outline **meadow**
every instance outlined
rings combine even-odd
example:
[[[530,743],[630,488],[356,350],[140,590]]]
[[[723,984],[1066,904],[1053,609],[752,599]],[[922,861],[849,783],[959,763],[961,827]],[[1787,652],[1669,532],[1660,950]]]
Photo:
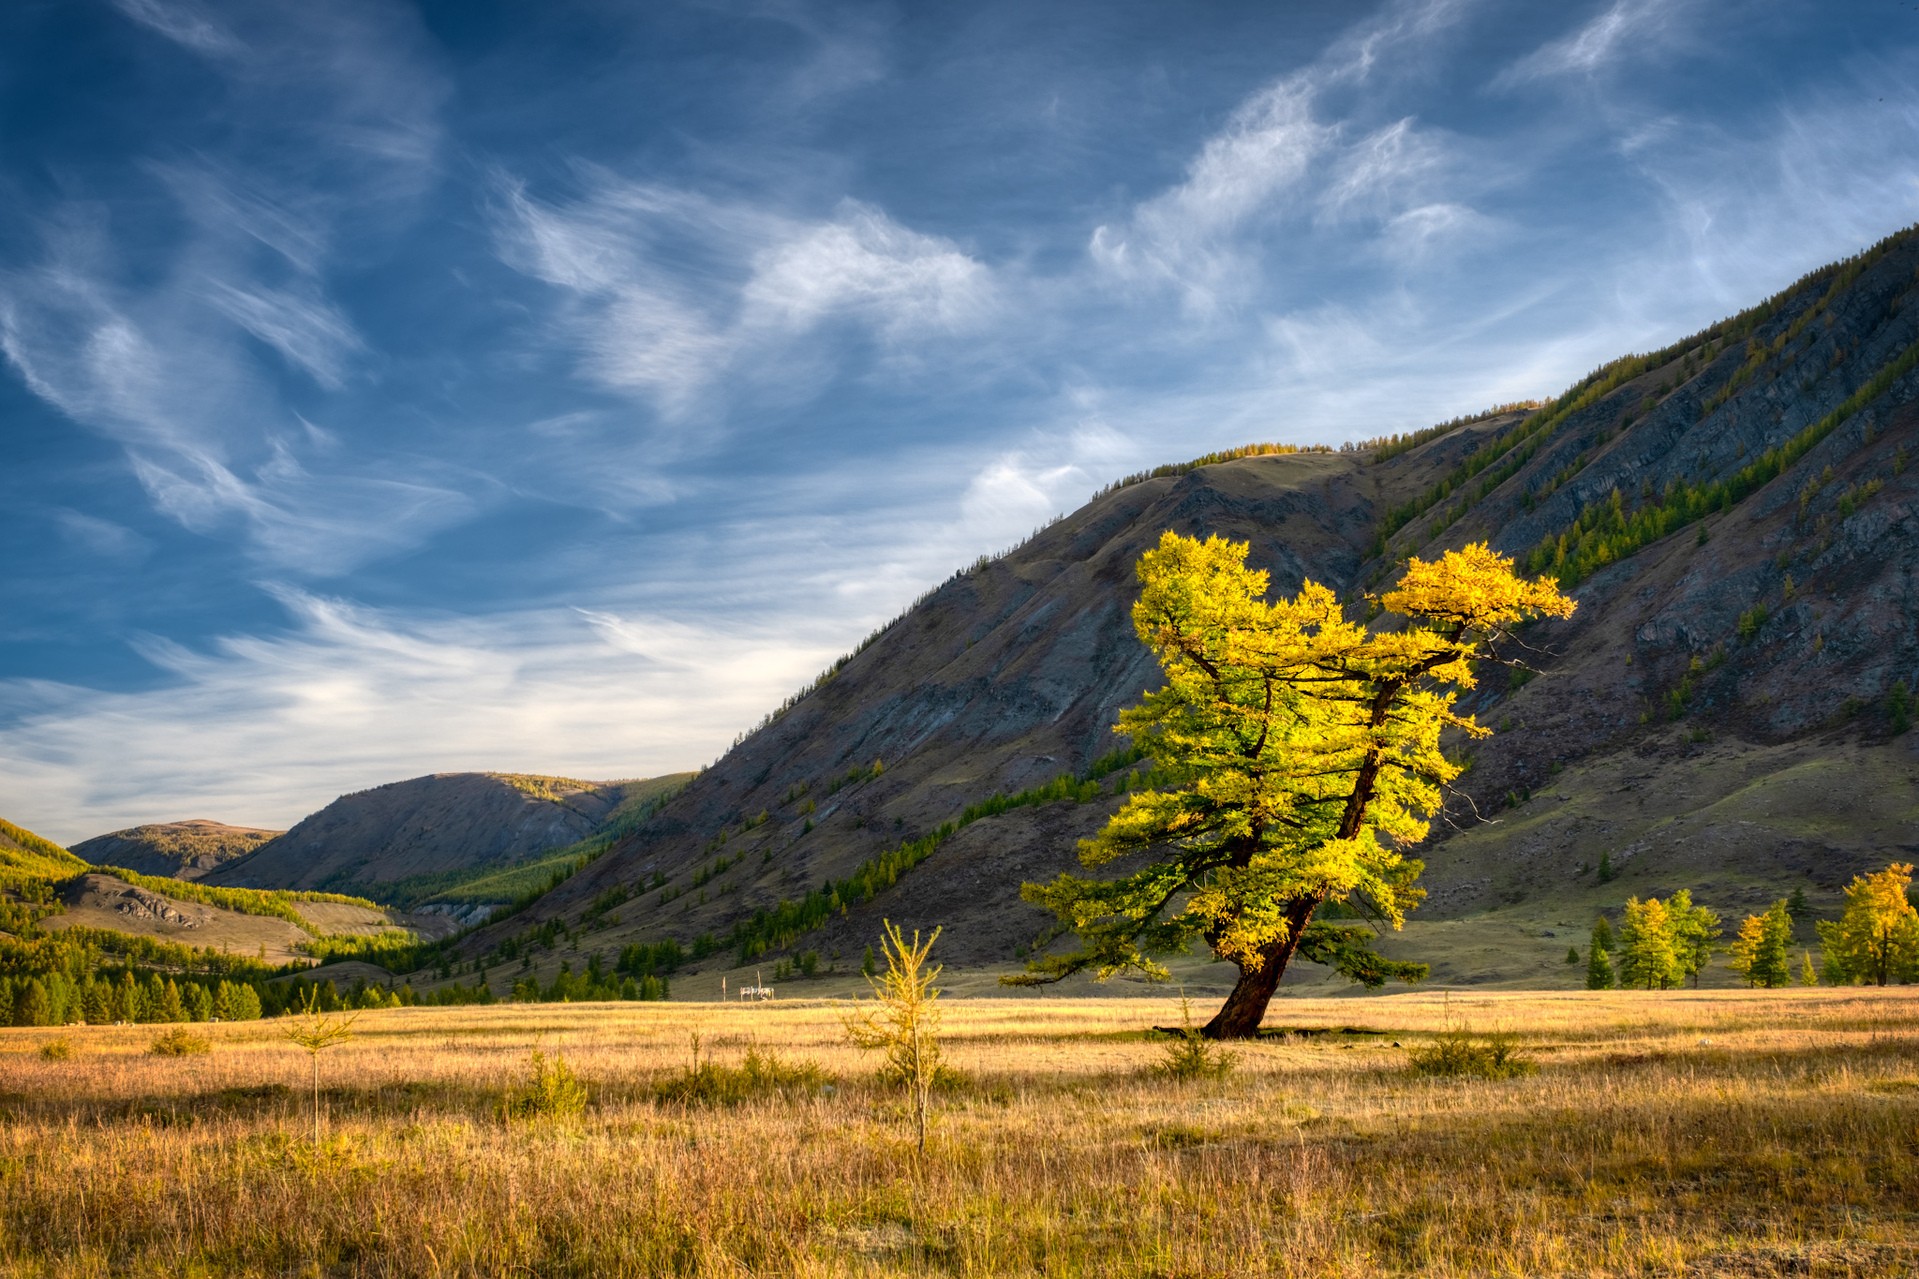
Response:
[[[153,1025],[0,1030],[0,1275],[706,1276],[793,1275],[1879,1276],[1919,1273],[1919,988],[1779,991],[1407,994],[1361,999],[1284,998],[1227,1074],[1179,1082],[1156,1072],[1169,1042],[1143,1029],[1180,1020],[1176,999],[954,1000],[945,1005],[946,1079],[927,1153],[916,1157],[902,1102],[847,1039],[834,1003],[537,1005],[371,1011],[321,1060],[326,1137],[312,1141],[308,1058],[270,1021],[196,1027],[209,1052],[152,1056]],[[1511,1032],[1538,1070],[1508,1079],[1424,1077],[1409,1060],[1439,1032],[1458,1024]],[[502,1102],[525,1082],[533,1050],[560,1057],[588,1088],[583,1111],[514,1117]],[[724,1087],[689,1086],[695,1051]]]

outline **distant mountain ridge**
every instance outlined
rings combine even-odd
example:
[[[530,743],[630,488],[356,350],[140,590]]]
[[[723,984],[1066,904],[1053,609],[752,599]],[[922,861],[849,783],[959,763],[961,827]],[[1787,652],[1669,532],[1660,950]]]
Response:
[[[708,967],[809,949],[856,956],[886,917],[909,928],[942,925],[948,963],[1011,964],[1050,922],[1018,899],[1018,885],[1073,864],[1074,841],[1098,828],[1127,772],[1092,778],[1093,762],[1124,744],[1110,732],[1116,713],[1159,678],[1129,623],[1135,559],[1165,529],[1243,539],[1282,593],[1312,576],[1353,601],[1389,581],[1398,563],[1480,539],[1577,589],[1579,614],[1533,630],[1546,672],[1482,686],[1468,704],[1496,734],[1476,745],[1454,809],[1423,848],[1431,897],[1421,927],[1471,919],[1509,930],[1510,973],[1544,973],[1604,904],[1687,885],[1727,910],[1802,886],[1827,901],[1852,874],[1900,850],[1887,842],[1919,799],[1913,744],[1890,710],[1919,680],[1919,358],[1919,235],[1907,230],[1667,349],[1611,362],[1555,398],[1369,447],[1297,452],[1257,449],[1202,465],[1165,467],[1109,491],[1007,554],[955,575],[701,774],[655,818],[524,913],[464,939],[461,953],[478,958],[552,923],[578,939],[539,951],[548,968],[667,938],[707,941]],[[1625,868],[1618,884],[1594,876],[1600,849]],[[1801,784],[1821,770],[1862,785]],[[1771,778],[1781,801],[1760,802]]]
[[[510,773],[445,773],[391,783],[341,797],[246,856],[223,863],[204,875],[208,884],[349,892],[397,904],[413,904],[468,879],[536,858],[590,838],[626,803],[642,801],[684,780],[679,777],[608,783]]]
[[[205,819],[142,825],[96,837],[71,846],[71,852],[94,864],[122,866],[142,873],[188,879],[199,878],[227,862],[249,854],[285,832],[231,826]]]

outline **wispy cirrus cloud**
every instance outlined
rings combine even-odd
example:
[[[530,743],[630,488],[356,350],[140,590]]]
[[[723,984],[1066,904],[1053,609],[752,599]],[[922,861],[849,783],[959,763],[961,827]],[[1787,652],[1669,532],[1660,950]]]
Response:
[[[382,477],[357,458],[316,472],[301,457],[320,455],[315,435],[281,405],[271,381],[237,342],[242,333],[267,341],[325,386],[337,386],[357,338],[326,304],[274,298],[211,279],[172,281],[138,292],[110,285],[105,250],[71,236],[37,267],[0,275],[0,351],[32,391],[70,417],[124,446],[130,467],[158,510],[203,536],[243,529],[256,557],[268,565],[330,576],[402,547],[469,514],[474,502],[445,481],[458,473],[442,465],[422,464],[406,479]]]
[[[114,7],[134,21],[193,51],[210,56],[233,56],[243,53],[245,48],[226,26],[202,6],[186,0],[113,0]]]
[[[1498,74],[1493,82],[1495,88],[1507,88],[1527,82],[1566,76],[1590,76],[1624,59],[1662,55],[1690,20],[1693,0],[1616,0],[1584,25],[1563,37],[1539,47]]]
[[[426,771],[519,770],[612,779],[689,769],[818,670],[838,648],[824,626],[795,627],[784,621],[725,625],[563,608],[472,618],[399,616],[280,585],[289,624],[280,634],[235,634],[206,647],[189,648],[154,636],[140,641],[143,654],[170,677],[165,687],[112,695],[46,682],[0,681],[0,712],[10,723],[0,748],[10,812],[31,809],[49,837],[70,841],[155,818],[155,796],[169,812],[283,828],[347,791]],[[114,768],[94,768],[102,741],[113,741]]]
[[[1312,216],[1334,222],[1363,218],[1383,223],[1434,200],[1429,192],[1455,169],[1446,137],[1407,116],[1374,128],[1331,104],[1335,94],[1365,85],[1381,65],[1428,61],[1432,42],[1464,13],[1464,5],[1437,0],[1391,6],[1382,16],[1361,23],[1305,67],[1281,77],[1245,99],[1189,163],[1184,181],[1138,204],[1124,221],[1097,226],[1089,242],[1089,258],[1113,280],[1174,289],[1189,316],[1204,318],[1263,294],[1265,279],[1261,269],[1275,231],[1289,218]]]
[[[368,347],[328,284],[343,220],[364,234],[393,202],[418,192],[438,141],[437,104],[445,94],[434,73],[409,62],[405,23],[389,5],[351,0],[321,14],[310,8],[216,10],[187,0],[114,0],[138,27],[210,58],[206,77],[230,98],[237,126],[225,132],[219,160],[191,149],[142,160],[138,168],[173,203],[178,227],[163,245],[128,249],[117,202],[75,193],[48,207],[26,210],[44,247],[39,260],[0,269],[0,351],[32,391],[72,419],[126,447],[129,466],[159,510],[202,535],[242,530],[256,558],[272,567],[331,576],[406,545],[469,514],[474,502],[446,482],[459,470],[426,463],[405,479],[378,474],[363,458],[322,466],[312,430],[285,401],[274,357],[327,393],[343,389]]]
[[[62,536],[71,544],[89,554],[120,563],[134,564],[146,559],[153,549],[151,541],[122,524],[70,508],[60,508],[53,512],[54,521]]]
[[[795,345],[826,326],[844,322],[882,344],[937,338],[976,330],[995,310],[995,288],[990,271],[949,240],[913,231],[869,204],[847,198],[825,219],[808,219],[599,173],[585,196],[566,204],[538,201],[519,184],[506,182],[495,236],[503,262],[564,292],[558,335],[580,355],[579,372],[604,386],[645,396],[669,419],[690,411],[724,374],[754,378],[754,361],[792,359]]]
[[[239,286],[216,280],[208,284],[208,300],[218,310],[251,335],[269,345],[322,386],[336,390],[345,380],[349,359],[365,348],[362,340],[341,310],[311,287],[284,289],[261,285]]]

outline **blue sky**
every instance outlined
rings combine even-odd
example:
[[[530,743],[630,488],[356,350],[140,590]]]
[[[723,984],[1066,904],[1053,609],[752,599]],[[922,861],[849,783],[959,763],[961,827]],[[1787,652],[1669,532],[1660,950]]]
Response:
[[[485,767],[617,778],[699,766],[833,657],[961,564],[1011,543],[1121,473],[1251,440],[1334,441],[1420,426],[1495,402],[1553,393],[1603,359],[1673,339],[1919,218],[1919,5],[1904,3],[1451,0],[1400,4],[798,3],[19,0],[0,8],[0,575],[0,814],[67,841],[139,821],[198,817],[285,826],[341,792],[425,772]]]

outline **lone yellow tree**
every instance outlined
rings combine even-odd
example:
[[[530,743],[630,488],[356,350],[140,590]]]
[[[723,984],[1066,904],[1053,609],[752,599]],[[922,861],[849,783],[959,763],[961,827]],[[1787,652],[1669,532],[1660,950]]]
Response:
[[[1024,897],[1053,911],[1079,936],[1079,949],[1037,959],[1013,983],[1046,983],[1086,969],[1104,977],[1126,969],[1164,976],[1153,955],[1183,951],[1196,937],[1240,970],[1234,990],[1202,1032],[1213,1038],[1253,1037],[1290,960],[1300,953],[1369,985],[1424,976],[1425,966],[1388,961],[1371,950],[1367,929],[1313,922],[1322,904],[1346,901],[1396,929],[1424,893],[1414,883],[1422,865],[1402,851],[1423,837],[1458,766],[1440,751],[1440,735],[1448,726],[1474,737],[1487,731],[1453,709],[1458,692],[1474,686],[1474,662],[1510,659],[1511,631],[1527,619],[1569,616],[1575,606],[1548,581],[1522,581],[1507,558],[1477,544],[1430,562],[1412,559],[1398,585],[1377,601],[1398,626],[1373,628],[1348,620],[1332,591],[1308,580],[1296,597],[1267,602],[1268,573],[1246,567],[1247,544],[1167,533],[1136,567],[1143,590],[1133,610],[1134,627],[1161,663],[1166,683],[1120,714],[1118,728],[1151,756],[1157,787],[1134,793],[1101,833],[1079,845],[1088,869],[1143,856],[1147,863],[1113,880],[1064,874],[1050,884],[1026,884]]]
[[[885,1053],[883,1074],[905,1087],[915,1120],[917,1150],[924,1154],[930,1122],[932,1090],[940,1072],[938,988],[934,985],[942,970],[940,965],[928,965],[928,956],[941,931],[938,927],[922,942],[917,928],[910,942],[890,920],[883,920],[882,948],[888,968],[883,975],[867,977],[874,991],[876,1007],[856,1009],[845,1025],[856,1046]]]

